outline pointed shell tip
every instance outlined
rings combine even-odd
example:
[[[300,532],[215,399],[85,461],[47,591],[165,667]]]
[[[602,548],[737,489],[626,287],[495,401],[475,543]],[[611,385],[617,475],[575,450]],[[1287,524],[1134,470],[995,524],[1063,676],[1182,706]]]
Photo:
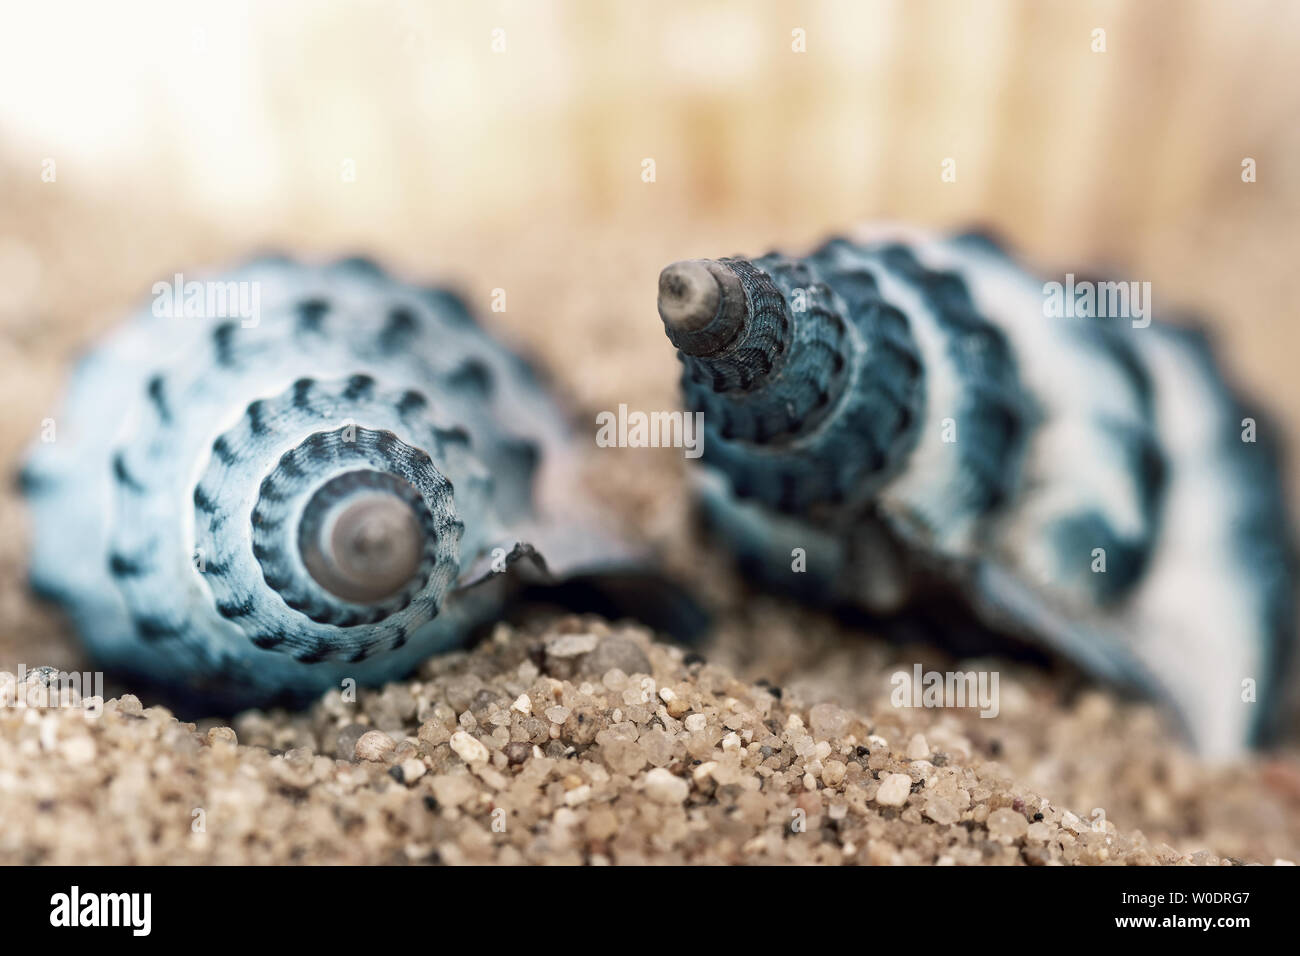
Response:
[[[721,292],[718,280],[708,267],[708,260],[685,260],[671,264],[662,270],[659,279],[658,310],[663,322],[671,328],[683,331],[699,330],[712,321],[717,314],[721,300]]]

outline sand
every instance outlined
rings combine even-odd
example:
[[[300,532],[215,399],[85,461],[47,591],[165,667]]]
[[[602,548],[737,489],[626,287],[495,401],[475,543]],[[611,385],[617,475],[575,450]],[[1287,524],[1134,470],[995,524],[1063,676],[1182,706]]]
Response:
[[[985,721],[975,711],[896,709],[885,694],[857,709],[812,700],[796,687],[750,682],[682,647],[657,643],[643,628],[566,615],[520,629],[501,624],[476,650],[430,659],[412,679],[355,695],[332,691],[303,714],[247,712],[231,722],[187,723],[128,694],[102,704],[65,700],[66,707],[0,708],[0,795],[5,807],[0,863],[335,863],[560,864],[748,863],[1003,865],[1228,864],[1296,859],[1296,765],[1269,761],[1217,772],[1199,766],[1164,738],[1155,712],[1092,692],[1061,701],[1040,673],[1003,668],[1000,718]],[[851,652],[883,678],[891,666],[881,646],[864,642]],[[815,683],[848,662],[831,654],[803,674]],[[15,690],[19,699],[41,704],[38,674]],[[1087,795],[1103,793],[1115,803],[1097,810]]]

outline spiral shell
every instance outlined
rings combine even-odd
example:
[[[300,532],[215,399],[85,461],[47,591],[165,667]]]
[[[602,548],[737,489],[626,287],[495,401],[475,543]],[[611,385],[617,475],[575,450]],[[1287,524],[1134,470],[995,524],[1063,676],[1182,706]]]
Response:
[[[1261,737],[1275,714],[1294,632],[1294,555],[1269,425],[1248,414],[1219,374],[1203,336],[1185,328],[1100,317],[1096,310],[1058,319],[1044,309],[1044,285],[984,236],[944,238],[909,232],[904,238],[833,239],[808,256],[691,260],[670,265],[660,278],[660,314],[683,363],[682,391],[688,408],[704,412],[703,499],[706,515],[754,574],[817,599],[886,615],[955,598],[985,627],[1061,653],[1101,678],[1135,686],[1169,701],[1203,751],[1226,754]],[[806,553],[807,573],[792,573],[792,552]]]
[[[318,266],[263,258],[215,281],[259,290],[260,318],[174,317],[145,308],[79,364],[53,442],[35,444],[22,475],[33,519],[31,576],[36,589],[63,604],[99,662],[176,690],[203,706],[230,707],[305,699],[347,678],[370,684],[399,676],[428,654],[462,645],[475,627],[499,614],[511,590],[505,579],[552,580],[554,575],[632,566],[632,550],[610,538],[578,504],[570,425],[528,365],[474,323],[462,302],[448,292],[401,284],[362,259]]]

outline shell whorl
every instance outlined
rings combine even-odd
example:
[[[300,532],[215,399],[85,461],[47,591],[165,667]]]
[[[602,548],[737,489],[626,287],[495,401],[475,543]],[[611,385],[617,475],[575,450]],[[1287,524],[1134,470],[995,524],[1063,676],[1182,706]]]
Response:
[[[452,487],[433,459],[445,460],[448,441],[463,442],[463,436],[418,422],[411,413],[389,420],[383,408],[400,406],[400,400],[354,380],[330,384],[300,378],[285,395],[256,403],[256,411],[217,439],[209,465],[194,492],[197,548],[213,557],[205,573],[219,614],[237,624],[260,649],[283,649],[303,659],[362,659],[377,648],[399,648],[413,630],[436,615],[456,575],[463,524],[457,516]],[[362,597],[367,582],[341,558],[332,542],[340,514],[367,502],[384,502],[383,513],[409,516],[415,553],[411,568],[395,586]],[[334,407],[349,397],[357,419],[390,427],[349,424],[331,428]],[[287,628],[281,604],[311,620]],[[231,516],[248,513],[247,525]],[[367,398],[363,402],[356,385],[364,385]],[[488,489],[480,481],[479,498]]]
[[[419,590],[436,558],[439,537],[435,521],[419,489],[389,472],[365,469],[341,473],[318,487],[306,504],[298,524],[297,544],[299,557],[315,582],[337,597],[365,606],[392,597],[403,589]],[[266,560],[262,559],[264,578],[270,575]],[[286,603],[293,607],[295,602],[286,597]]]
[[[1083,308],[1067,322],[1044,309],[1044,283],[982,236],[934,237],[909,233],[906,239],[831,240],[807,256],[690,261],[668,266],[660,282],[660,315],[683,364],[682,389],[686,407],[704,413],[704,514],[748,568],[767,582],[819,599],[890,613],[908,605],[911,579],[946,584],[984,625],[1051,647],[1103,678],[1137,686],[1171,700],[1194,740],[1207,752],[1228,753],[1267,730],[1283,677],[1279,663],[1294,640],[1295,564],[1276,467],[1267,436],[1245,442],[1243,408],[1194,334],[1155,323],[1148,328]],[[1241,683],[1249,678],[1261,688],[1258,708],[1243,702]],[[791,574],[791,551],[806,550],[808,575]]]
[[[782,511],[794,512],[821,504],[837,504],[863,494],[894,467],[916,437],[922,371],[905,322],[881,300],[868,274],[817,273],[807,264],[774,254],[751,263],[744,259],[700,260],[669,265],[661,278],[660,310],[669,338],[677,346],[684,366],[683,391],[689,408],[705,413],[705,457],[730,475],[738,493]],[[696,329],[683,329],[679,317],[678,279],[687,271],[716,278],[716,290],[696,300]],[[851,436],[858,454],[843,455],[843,442]],[[716,299],[715,315],[707,321],[698,318]],[[798,447],[801,463],[788,450]]]
[[[302,377],[279,396],[253,401],[235,426],[215,440],[209,464],[194,491],[196,545],[214,561],[206,573],[220,615],[237,623],[260,648],[280,647],[310,657],[353,657],[381,646],[399,646],[414,628],[435,615],[456,574],[463,524],[457,516],[451,485],[433,459],[446,462],[451,448],[468,451],[465,433],[440,427],[426,419],[427,399],[415,391],[397,393],[381,390],[369,376],[358,375],[330,383]],[[418,535],[415,566],[398,586],[364,600],[338,590],[363,586],[354,574],[349,583],[333,559],[332,532],[341,507],[377,494],[409,515]],[[491,488],[481,472],[460,491],[470,505],[481,507]],[[276,621],[279,602],[330,630],[301,623],[289,633]],[[345,629],[374,624],[365,634],[349,635]],[[354,421],[336,425],[341,408]],[[248,513],[248,528],[230,516]],[[251,526],[251,549],[244,545]]]
[[[309,697],[347,677],[367,684],[401,675],[431,653],[461,644],[478,624],[498,612],[504,590],[486,583],[502,566],[492,556],[534,553],[520,544],[551,534],[552,512],[540,510],[539,475],[561,488],[573,439],[568,422],[525,363],[476,326],[459,300],[444,291],[407,287],[358,259],[320,267],[264,258],[221,280],[260,285],[261,321],[140,313],[82,362],[72,381],[56,443],[35,445],[22,474],[34,520],[31,578],[38,591],[63,603],[100,662],[181,690],[205,706],[236,707]]]

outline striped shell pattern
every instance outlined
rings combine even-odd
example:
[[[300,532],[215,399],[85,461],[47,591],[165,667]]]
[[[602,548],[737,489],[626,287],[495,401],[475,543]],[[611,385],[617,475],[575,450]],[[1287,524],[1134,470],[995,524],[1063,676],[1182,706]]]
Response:
[[[953,601],[984,628],[1060,654],[1098,676],[1169,701],[1193,740],[1207,753],[1230,753],[1263,737],[1275,717],[1294,631],[1294,559],[1271,428],[1244,407],[1220,375],[1202,335],[1174,324],[1140,323],[1085,311],[1069,318],[1048,315],[1043,278],[1033,276],[987,237],[873,232],[859,240],[833,239],[808,255],[675,262],[660,275],[659,314],[683,364],[682,389],[687,407],[704,413],[704,454],[698,476],[706,517],[754,575],[812,598],[885,616]],[[806,554],[806,572],[792,573],[792,554]]]

